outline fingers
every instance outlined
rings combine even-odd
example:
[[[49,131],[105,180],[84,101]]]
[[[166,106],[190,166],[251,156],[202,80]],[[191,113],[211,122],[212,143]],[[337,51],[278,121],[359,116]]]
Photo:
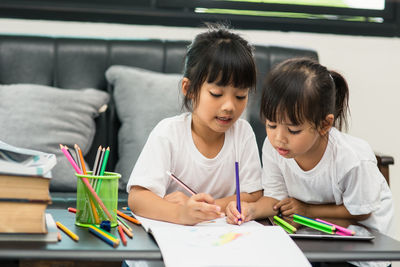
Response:
[[[288,203],[289,201],[289,199],[287,198],[284,199],[276,203],[273,208],[275,210],[279,210],[281,209],[282,211],[282,206]]]
[[[237,209],[236,202],[237,201],[231,201],[227,206],[226,208],[227,222],[231,224],[239,224],[239,220],[241,220],[240,222],[244,219]]]
[[[214,204],[215,202],[214,198],[210,195],[205,193],[201,193],[194,195],[191,197],[193,200],[201,202],[202,201],[210,204]]]
[[[214,204],[215,200],[209,195],[207,194],[201,193],[191,197],[187,203],[188,208],[191,212],[191,216],[195,218],[200,221],[216,219],[217,218],[224,217],[225,215],[221,210],[220,206]]]

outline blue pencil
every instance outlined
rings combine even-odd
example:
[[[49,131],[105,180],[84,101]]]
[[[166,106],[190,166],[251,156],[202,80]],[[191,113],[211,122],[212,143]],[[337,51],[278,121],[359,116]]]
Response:
[[[241,210],[240,195],[240,190],[239,173],[239,163],[237,162],[235,162],[235,166],[236,180],[236,197],[237,205],[237,209],[241,214]],[[241,219],[238,220],[241,221]]]

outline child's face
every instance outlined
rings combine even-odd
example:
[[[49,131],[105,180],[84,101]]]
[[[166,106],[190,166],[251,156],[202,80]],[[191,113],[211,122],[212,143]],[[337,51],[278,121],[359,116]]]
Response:
[[[302,162],[314,162],[318,163],[320,159],[321,159],[326,147],[326,143],[318,131],[313,125],[308,122],[298,125],[293,125],[288,119],[281,123],[272,122],[266,119],[266,130],[268,138],[270,142],[280,155],[286,158],[294,158],[300,166]]]
[[[230,85],[226,86],[219,86],[214,83],[210,83],[204,82],[200,89],[200,92],[193,110],[193,121],[197,124],[196,126],[204,127],[216,133],[225,133],[241,115],[247,105],[249,89],[239,89]]]

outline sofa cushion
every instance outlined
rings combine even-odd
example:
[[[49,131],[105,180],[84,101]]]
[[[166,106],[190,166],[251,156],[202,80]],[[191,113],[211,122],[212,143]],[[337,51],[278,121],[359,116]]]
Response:
[[[117,114],[121,122],[121,126],[118,135],[118,160],[115,171],[122,175],[119,186],[119,190],[125,190],[127,182],[138,157],[151,131],[161,119],[176,115],[181,113],[182,100],[180,82],[182,78],[182,74],[167,74],[155,72],[138,68],[123,66],[111,66],[106,72],[106,78],[113,88],[113,96],[115,103]]]
[[[89,150],[95,133],[95,124],[94,119],[109,101],[109,95],[105,92],[93,89],[74,90],[70,89],[61,89],[47,86],[28,84],[15,84],[11,85],[0,85],[0,124],[2,128],[0,132],[0,140],[13,145],[37,150],[55,154],[57,158],[57,164],[52,170],[52,179],[50,185],[50,191],[76,192],[76,178],[72,167],[60,150],[59,144],[63,144],[73,149],[75,143],[81,147],[84,156]]]

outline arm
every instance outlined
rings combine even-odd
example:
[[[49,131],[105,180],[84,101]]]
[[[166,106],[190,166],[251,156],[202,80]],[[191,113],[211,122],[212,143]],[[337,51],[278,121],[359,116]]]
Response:
[[[237,210],[236,205],[236,200],[229,203],[226,209],[227,218],[227,222],[233,224],[238,224],[240,218],[244,222],[250,221],[250,220],[266,218],[267,217],[276,215],[279,213],[273,209],[274,205],[279,201],[268,196],[263,196],[256,201],[251,203],[243,202],[241,203],[242,211],[241,215]]]
[[[137,215],[153,219],[188,225],[193,225],[202,221],[209,220],[221,217],[220,207],[214,204],[214,200],[210,195],[202,193],[192,196],[184,205],[170,202],[162,198],[145,188],[137,186],[132,186],[128,198],[128,204],[131,210]]]
[[[291,217],[295,214],[297,214],[312,218],[318,218],[316,217],[327,218],[333,218],[354,220],[358,221],[367,219],[371,213],[359,215],[353,215],[348,211],[344,205],[328,204],[309,204],[301,201],[294,198],[286,198],[279,202],[274,206],[274,210],[281,211],[282,215]]]
[[[263,190],[261,190],[250,193],[241,193],[240,196],[241,201],[246,202],[254,202],[258,200],[262,195]],[[233,195],[231,196],[219,199],[216,200],[216,204],[221,207],[221,210],[224,211],[229,203],[236,200],[236,195]]]

